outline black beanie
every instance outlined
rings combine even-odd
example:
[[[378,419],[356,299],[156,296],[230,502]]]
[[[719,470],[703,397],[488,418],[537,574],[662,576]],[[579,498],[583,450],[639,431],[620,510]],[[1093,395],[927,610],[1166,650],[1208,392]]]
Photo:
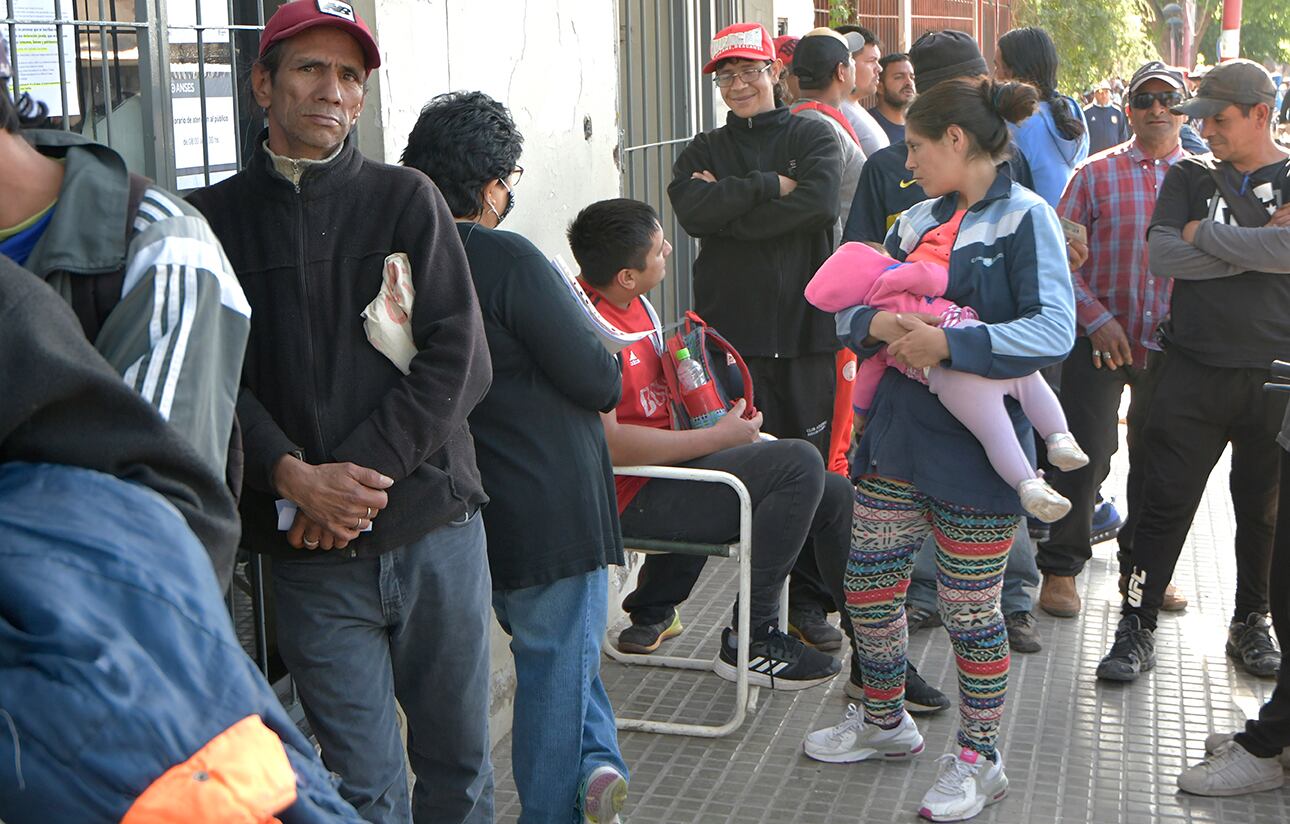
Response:
[[[919,93],[923,93],[939,82],[958,77],[970,77],[989,73],[989,69],[975,40],[967,33],[955,30],[929,31],[919,37],[909,50],[908,55],[914,70],[915,80]]]

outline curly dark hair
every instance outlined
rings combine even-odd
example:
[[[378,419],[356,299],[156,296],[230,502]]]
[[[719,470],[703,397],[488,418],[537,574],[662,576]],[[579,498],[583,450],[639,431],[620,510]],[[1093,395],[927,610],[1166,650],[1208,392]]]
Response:
[[[483,208],[481,193],[490,182],[508,177],[514,169],[521,153],[523,139],[505,106],[485,93],[475,92],[450,92],[436,96],[426,104],[411,132],[400,160],[403,165],[420,170],[435,182],[455,218],[473,218],[480,214]]]
[[[1025,27],[1009,31],[999,38],[997,45],[999,56],[1012,74],[1013,79],[1029,83],[1039,90],[1041,101],[1048,102],[1056,129],[1067,139],[1076,139],[1085,132],[1085,126],[1056,88],[1059,62],[1056,46],[1047,31],[1038,27]]]

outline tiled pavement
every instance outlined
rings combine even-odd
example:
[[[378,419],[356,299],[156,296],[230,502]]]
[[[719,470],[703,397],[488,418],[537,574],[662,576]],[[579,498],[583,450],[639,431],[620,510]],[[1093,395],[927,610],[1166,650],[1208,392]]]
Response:
[[[1182,766],[1199,758],[1208,731],[1234,729],[1267,698],[1273,683],[1236,672],[1223,653],[1235,575],[1230,549],[1233,525],[1225,462],[1214,472],[1174,581],[1192,602],[1187,612],[1162,617],[1158,634],[1159,665],[1132,686],[1098,684],[1093,671],[1111,640],[1118,615],[1114,542],[1102,544],[1079,581],[1085,609],[1078,619],[1060,620],[1036,612],[1046,646],[1034,655],[1014,655],[1008,701],[1000,738],[1011,788],[1007,798],[978,817],[980,822],[1147,824],[1158,822],[1225,822],[1235,824],[1290,822],[1290,789],[1226,799],[1204,799],[1178,794],[1174,780]],[[813,824],[817,822],[914,822],[920,798],[936,776],[935,756],[952,748],[956,719],[954,709],[919,724],[927,741],[927,751],[913,763],[827,765],[808,760],[800,751],[804,733],[839,721],[845,709],[844,674],[829,685],[795,693],[763,693],[757,710],[734,735],[714,740],[635,733],[621,735],[621,747],[633,773],[625,823],[746,822]],[[616,709],[625,716],[647,714],[688,721],[724,719],[734,688],[714,675],[624,666],[605,659],[604,679]],[[669,643],[673,654],[710,654],[732,597],[731,562],[713,562],[682,613],[688,631]],[[945,630],[936,627],[913,636],[910,655],[928,680],[950,693],[955,683],[952,659]],[[515,822],[520,807],[510,776],[509,735],[496,748],[498,822]],[[1107,488],[1120,495],[1124,469],[1122,450]]]

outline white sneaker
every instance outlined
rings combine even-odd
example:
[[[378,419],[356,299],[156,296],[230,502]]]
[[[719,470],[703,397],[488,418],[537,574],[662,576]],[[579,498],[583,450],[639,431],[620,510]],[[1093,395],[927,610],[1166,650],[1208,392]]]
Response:
[[[1233,739],[1236,733],[1232,732],[1217,732],[1209,734],[1204,743],[1206,755],[1215,754],[1221,745]],[[1282,750],[1279,759],[1283,768],[1290,769],[1290,747]]]
[[[1063,471],[1068,471],[1084,467],[1089,463],[1089,458],[1079,445],[1072,434],[1068,432],[1059,432],[1051,435],[1045,439],[1048,461],[1054,466]]]
[[[1205,796],[1232,796],[1280,788],[1286,783],[1281,763],[1275,758],[1259,758],[1250,753],[1232,739],[1219,744],[1213,753],[1180,774],[1177,780],[1179,788],[1188,793]]]
[[[1069,500],[1057,492],[1043,478],[1031,478],[1021,481],[1017,488],[1022,506],[1029,514],[1046,523],[1052,523],[1058,521],[1070,511],[1071,505]]]
[[[958,755],[946,754],[939,758],[940,769],[936,782],[923,798],[919,813],[923,818],[938,822],[960,821],[975,817],[987,806],[997,802],[1005,796],[1008,788],[1008,780],[1004,772],[1002,753],[996,749],[996,760],[992,761],[965,747]]]
[[[863,714],[854,704],[850,704],[844,719],[840,724],[813,732],[806,736],[803,747],[806,755],[815,760],[830,763],[850,763],[872,758],[903,759],[918,755],[924,748],[924,742],[912,717],[906,711],[897,727],[889,730],[864,722]]]

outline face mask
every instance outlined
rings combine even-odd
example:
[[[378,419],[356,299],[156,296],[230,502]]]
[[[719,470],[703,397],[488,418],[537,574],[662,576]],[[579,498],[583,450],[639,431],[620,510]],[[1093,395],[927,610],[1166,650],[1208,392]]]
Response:
[[[503,179],[498,179],[508,193],[508,201],[506,206],[503,211],[499,214],[491,202],[487,203],[488,209],[494,214],[497,219],[497,225],[500,225],[511,212],[515,205],[515,193]]]

